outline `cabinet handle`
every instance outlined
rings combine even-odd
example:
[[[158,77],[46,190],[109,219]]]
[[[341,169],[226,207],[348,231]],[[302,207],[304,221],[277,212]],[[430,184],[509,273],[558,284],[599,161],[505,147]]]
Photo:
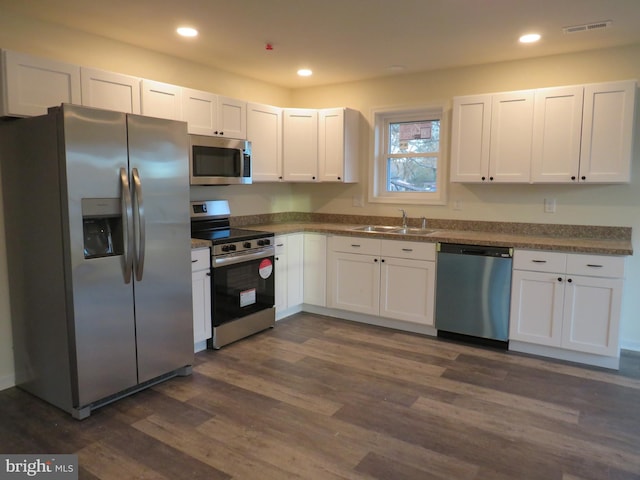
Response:
[[[586,176],[582,176],[581,178],[582,180],[586,180]]]
[[[485,175],[484,177],[483,175],[481,178],[482,181],[485,181],[486,179]]]
[[[358,244],[351,244],[351,247],[358,248],[359,248],[362,246]]]
[[[603,268],[603,265],[595,264],[588,264],[585,266],[592,268]]]
[[[209,271],[208,273],[207,271],[206,276],[212,276],[212,275]]]
[[[195,263],[199,260],[195,259],[197,260],[191,260],[192,263]]]
[[[402,251],[408,252],[412,252],[414,250],[410,248],[402,248]]]
[[[339,176],[336,178],[339,180],[341,180],[341,177]]]
[[[574,181],[576,180],[576,177],[575,176],[571,176],[571,180]]]
[[[562,282],[563,281],[562,277],[559,277],[557,278],[558,282]]]
[[[285,245],[282,243],[275,245],[278,247],[282,247]]]
[[[378,261],[378,260],[376,257],[374,260],[374,263],[377,263]]]
[[[494,180],[494,177],[491,176],[490,178],[489,176],[489,180],[492,181]]]
[[[384,263],[385,261],[385,259],[381,259],[381,262]]]
[[[221,135],[224,135],[224,132],[222,131],[221,130],[219,134]]]
[[[545,263],[548,261],[544,260],[537,260],[535,259],[531,261],[534,263]]]
[[[568,279],[567,280],[568,283],[572,283],[572,279],[570,278]]]

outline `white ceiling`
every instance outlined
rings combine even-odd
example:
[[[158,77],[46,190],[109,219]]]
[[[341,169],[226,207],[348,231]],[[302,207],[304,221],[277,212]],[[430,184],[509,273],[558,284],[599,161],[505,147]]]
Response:
[[[114,0],[0,0],[0,12],[9,10],[233,72],[290,88],[330,84],[398,74],[572,52],[629,44],[640,43],[640,0]],[[611,28],[564,35],[562,27],[611,20]],[[199,28],[200,34],[195,40],[178,38],[174,29],[183,23]],[[518,36],[531,31],[542,33],[543,39],[537,45],[518,45]],[[301,79],[295,73],[299,67],[309,67],[315,72],[312,77]],[[269,42],[274,49],[268,52],[264,46]],[[392,69],[396,64],[403,67],[399,72]]]

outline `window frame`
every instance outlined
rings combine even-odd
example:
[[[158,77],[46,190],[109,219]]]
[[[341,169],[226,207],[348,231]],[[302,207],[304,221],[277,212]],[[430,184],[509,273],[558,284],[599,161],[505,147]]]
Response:
[[[446,191],[448,167],[448,157],[447,152],[449,124],[448,119],[448,112],[444,103],[418,106],[384,107],[372,109],[371,113],[372,135],[372,156],[369,171],[369,191],[368,200],[372,203],[407,204],[434,205],[446,205],[447,199]],[[386,192],[387,159],[389,134],[388,127],[390,123],[409,122],[421,120],[440,120],[440,127],[439,152],[435,155],[428,155],[437,157],[436,192]]]

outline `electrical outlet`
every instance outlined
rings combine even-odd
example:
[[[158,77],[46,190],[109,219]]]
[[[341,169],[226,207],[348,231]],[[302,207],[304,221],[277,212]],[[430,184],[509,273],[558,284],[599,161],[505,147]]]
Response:
[[[453,209],[456,210],[462,210],[462,201],[460,200],[454,200],[453,203]]]
[[[556,211],[556,199],[551,199],[545,198],[544,201],[544,209],[545,213],[555,213]]]

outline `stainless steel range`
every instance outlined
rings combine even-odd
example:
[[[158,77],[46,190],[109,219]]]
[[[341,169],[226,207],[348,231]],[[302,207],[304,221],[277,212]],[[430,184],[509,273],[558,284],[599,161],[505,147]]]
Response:
[[[223,200],[193,202],[191,204],[191,237],[211,241],[211,265],[212,269],[211,296],[213,336],[208,342],[208,347],[216,349],[275,325],[275,309],[274,234],[270,232],[233,228],[230,227],[230,213],[228,202]]]

